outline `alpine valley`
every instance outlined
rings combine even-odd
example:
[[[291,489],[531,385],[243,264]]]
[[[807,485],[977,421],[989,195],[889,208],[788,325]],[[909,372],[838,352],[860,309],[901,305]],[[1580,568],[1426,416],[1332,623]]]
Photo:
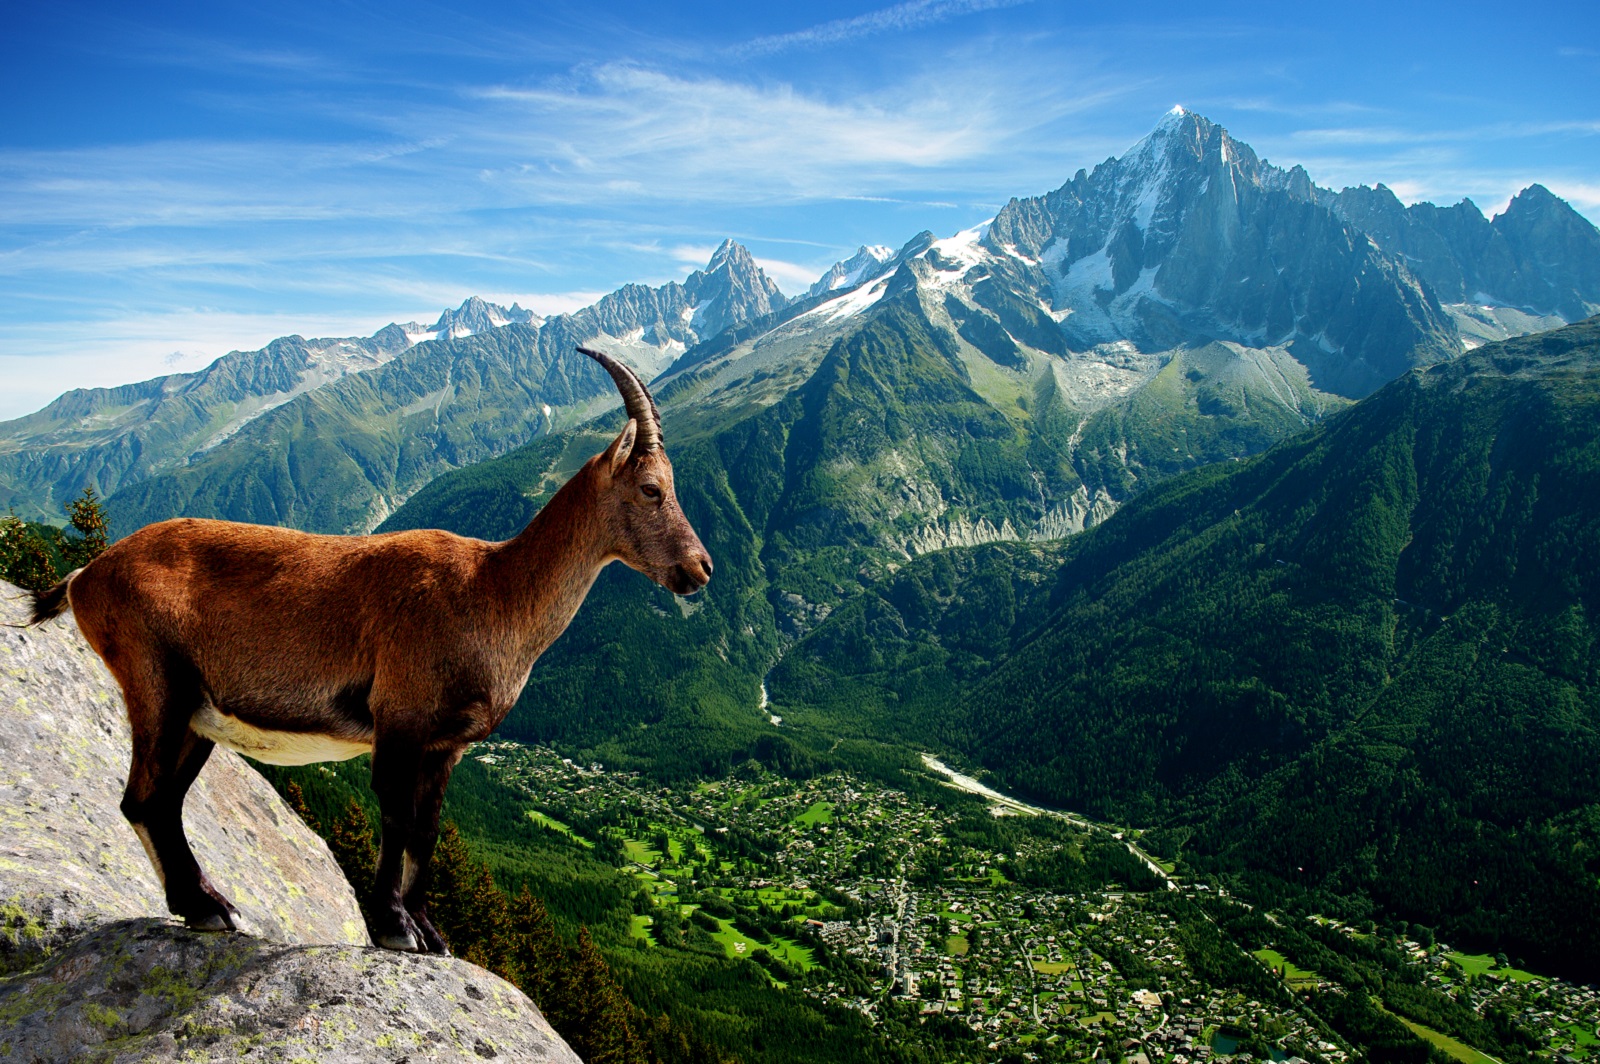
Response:
[[[656,1037],[640,1059],[1199,1061],[1226,1055],[1333,1062],[1600,1060],[1600,922],[1600,230],[1539,184],[1490,220],[1473,204],[1406,206],[1385,186],[1324,190],[1302,168],[1275,168],[1219,126],[1178,107],[1132,148],[963,233],[863,248],[792,300],[731,240],[682,284],[625,287],[580,311],[548,318],[471,299],[430,327],[392,324],[369,338],[276,341],[191,374],[69,394],[0,430],[0,504],[48,521],[87,485],[104,493],[115,533],[181,514],[362,534],[431,526],[495,540],[511,536],[619,428],[614,389],[573,345],[600,345],[652,380],[683,507],[717,564],[705,593],[681,600],[619,565],[606,570],[496,736],[458,771],[446,812],[505,892],[530,885],[565,931],[588,925],[632,1003],[695,1034]],[[269,773],[327,825],[373,807],[359,762]]]

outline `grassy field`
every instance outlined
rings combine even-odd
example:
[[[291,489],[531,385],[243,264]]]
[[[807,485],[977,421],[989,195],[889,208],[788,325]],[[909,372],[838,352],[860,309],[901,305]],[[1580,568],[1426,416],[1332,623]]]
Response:
[[[791,823],[806,825],[824,824],[833,822],[833,807],[831,803],[824,801],[817,801],[792,819]]]
[[[810,951],[787,939],[773,935],[767,943],[760,943],[739,931],[729,919],[716,918],[720,930],[711,934],[712,938],[724,947],[725,952],[731,957],[747,957],[755,948],[761,948],[791,966],[808,971],[816,966]]]
[[[629,859],[641,864],[654,864],[659,861],[661,856],[659,852],[647,846],[643,842],[631,838],[624,840],[624,851]]]
[[[1071,970],[1074,966],[1068,962],[1051,962],[1032,960],[1032,968],[1041,975],[1059,975]]]
[[[1321,980],[1317,973],[1299,968],[1277,951],[1270,949],[1255,950],[1252,954],[1277,971],[1281,971],[1286,982],[1293,986],[1316,984]]]
[[[1462,969],[1465,974],[1474,976],[1487,974],[1501,978],[1509,978],[1516,982],[1530,982],[1539,977],[1519,969],[1507,967],[1495,967],[1494,957],[1486,954],[1471,955],[1455,952],[1448,955],[1449,960]]]
[[[653,924],[653,920],[650,916],[641,914],[633,914],[631,918],[630,934],[633,938],[641,940],[645,945],[654,946],[654,941],[651,937],[649,929]]]
[[[1573,1055],[1581,1058],[1594,1059],[1600,1051],[1596,1051],[1596,1046],[1600,1044],[1600,1040],[1594,1031],[1577,1024],[1563,1024],[1559,1025],[1573,1034],[1576,1044],[1576,1048]]]
[[[947,937],[946,944],[947,952],[953,955],[962,956],[967,954],[969,949],[969,941],[967,937],[963,935]]]
[[[1397,1017],[1411,1030],[1425,1040],[1436,1046],[1462,1064],[1497,1064],[1495,1059],[1442,1033],[1402,1017]]]
[[[528,817],[541,826],[549,828],[575,840],[585,847],[593,849],[594,843],[575,834],[569,825],[536,810],[528,810]]]

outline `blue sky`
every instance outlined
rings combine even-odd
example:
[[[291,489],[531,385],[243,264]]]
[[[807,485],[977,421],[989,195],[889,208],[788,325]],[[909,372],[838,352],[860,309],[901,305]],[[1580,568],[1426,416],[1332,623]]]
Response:
[[[229,349],[256,347],[278,334],[364,335],[392,320],[428,320],[472,293],[549,313],[578,307],[625,282],[682,279],[726,235],[746,243],[790,294],[863,242],[898,245],[923,228],[946,235],[990,216],[1011,196],[1041,193],[1135,142],[1175,103],[1212,118],[1278,165],[1301,164],[1324,186],[1385,182],[1407,200],[1472,198],[1491,215],[1518,189],[1539,180],[1600,221],[1600,4],[1107,4],[998,0],[777,4],[308,2],[88,4],[69,1],[9,8],[0,152],[0,419],[35,409],[67,387],[118,383],[201,366]]]

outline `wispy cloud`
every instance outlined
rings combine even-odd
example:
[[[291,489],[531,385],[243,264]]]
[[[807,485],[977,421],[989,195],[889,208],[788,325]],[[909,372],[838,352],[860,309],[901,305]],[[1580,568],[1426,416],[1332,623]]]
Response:
[[[827,268],[766,257],[756,257],[757,264],[779,287],[783,292],[791,297],[803,293],[815,282]]]
[[[1033,0],[911,0],[851,18],[834,20],[793,32],[757,37],[736,47],[734,53],[751,56],[770,54],[796,48],[808,48],[841,43],[887,32],[900,32],[941,23],[957,17],[1027,4]]]
[[[784,85],[758,85],[715,77],[684,77],[624,62],[584,70],[576,77],[532,88],[493,87],[480,94],[503,109],[505,121],[477,134],[520,161],[484,172],[485,180],[540,187],[550,193],[590,197],[607,192],[631,197],[776,199],[868,191],[891,182],[915,182],[915,172],[977,161],[1026,121],[1010,115],[992,90],[958,78],[942,89],[932,83],[896,87],[869,100],[831,100]]]
[[[1535,122],[1506,122],[1451,129],[1415,129],[1386,126],[1318,128],[1296,130],[1290,134],[1295,140],[1315,144],[1369,145],[1443,143],[1524,138],[1528,137],[1600,134],[1600,120],[1585,121]]]

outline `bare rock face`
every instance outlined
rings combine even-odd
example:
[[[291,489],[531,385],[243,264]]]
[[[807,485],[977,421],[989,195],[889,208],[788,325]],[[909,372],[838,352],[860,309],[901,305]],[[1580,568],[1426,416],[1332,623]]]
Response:
[[[221,749],[214,753],[186,801],[185,822],[197,859],[252,926],[253,934],[195,934],[168,916],[161,887],[118,807],[129,761],[129,732],[119,689],[67,615],[33,629],[0,628],[0,1062],[311,1060],[334,1062],[475,1059],[573,1062],[578,1059],[519,990],[494,975],[457,959],[396,954],[370,947],[354,894],[325,846],[242,758]],[[0,621],[15,623],[24,618],[24,594],[0,581]]]

